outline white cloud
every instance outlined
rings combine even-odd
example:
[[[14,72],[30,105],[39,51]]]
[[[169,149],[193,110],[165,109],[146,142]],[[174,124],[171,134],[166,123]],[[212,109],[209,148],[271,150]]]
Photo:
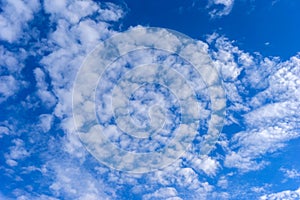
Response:
[[[13,167],[18,165],[18,162],[16,161],[24,159],[30,155],[30,152],[27,151],[24,145],[25,145],[23,140],[19,139],[14,139],[13,141],[14,145],[9,148],[9,153],[5,153],[4,158],[5,156],[6,162],[9,166]]]
[[[10,132],[8,127],[4,126],[0,126],[0,139],[5,135],[9,135],[9,131]]]
[[[216,48],[216,50],[211,52],[212,59],[214,60],[214,64],[220,73],[223,80],[227,82],[236,81],[242,70],[254,65],[255,63],[254,57],[249,54],[244,52],[238,48],[239,47],[234,46],[233,41],[229,41],[228,38],[226,38],[215,33],[209,35],[207,39],[208,42]]]
[[[87,123],[94,121],[93,92],[99,82],[98,77],[103,73],[105,78],[101,79],[101,88],[105,91],[112,91],[112,102],[108,101],[108,105],[102,106],[107,108],[114,107],[114,112],[110,109],[110,116],[115,118],[116,124],[111,125],[119,128],[128,133],[143,132],[133,124],[127,110],[126,97],[133,93],[134,90],[143,84],[156,82],[162,84],[175,94],[182,107],[181,112],[182,124],[172,131],[176,137],[181,137],[182,133],[189,133],[190,135],[185,134],[185,140],[177,138],[172,141],[174,141],[167,149],[166,153],[158,155],[158,151],[147,155],[124,152],[121,153],[108,142],[104,144],[105,138],[100,139],[99,131],[104,132],[111,130],[105,123],[96,124],[90,127],[90,132],[86,134],[80,133],[83,141],[89,150],[100,160],[105,160],[110,157],[109,162],[114,163],[114,168],[117,162],[117,169],[143,171],[149,169],[153,170],[168,163],[179,155],[184,151],[187,144],[193,141],[189,140],[196,133],[194,121],[200,119],[198,104],[195,100],[193,90],[200,90],[198,85],[191,89],[189,85],[191,74],[202,77],[208,88],[212,103],[213,110],[220,111],[214,113],[222,113],[222,109],[225,105],[222,88],[218,81],[217,73],[209,61],[207,50],[207,46],[201,42],[195,42],[182,37],[164,29],[150,29],[139,27],[135,27],[124,33],[118,35],[109,40],[111,46],[116,46],[117,50],[108,48],[106,43],[98,47],[88,58],[81,68],[77,78],[74,93],[73,105],[76,122],[79,128],[83,127]],[[176,66],[172,59],[163,59],[164,53],[160,52],[153,55],[152,51],[141,51],[136,54],[129,53],[124,59],[128,57],[132,66],[140,66],[133,69],[128,72],[117,64],[111,65],[107,69],[106,67],[111,61],[120,56],[137,48],[141,48],[140,45],[147,47],[149,44],[157,48],[167,48],[166,51],[173,51],[176,49],[182,49],[177,53],[194,63],[195,69],[201,71],[200,75],[190,69],[193,67],[185,68],[185,73],[180,73],[184,67],[178,62],[175,70],[171,70],[160,63],[164,64],[166,62]],[[209,132],[204,140],[208,142],[203,147],[204,151],[209,151],[218,134],[217,126],[222,120],[222,116],[217,114],[212,114],[209,125]],[[147,133],[154,123],[154,129],[159,128],[163,122],[168,123],[169,119],[164,120],[165,117],[161,113],[156,111],[156,117],[162,121],[160,122],[153,120],[150,128],[147,127]],[[157,95],[150,98],[159,101],[152,103],[161,107],[164,97]],[[156,41],[155,36],[159,37],[169,45],[161,47],[161,43]],[[104,55],[110,52],[107,59],[98,59],[98,55]],[[120,140],[127,146],[133,146],[132,142]],[[135,105],[138,108],[138,112],[143,110],[136,100]],[[121,74],[125,74],[119,81],[118,78]],[[102,98],[103,94],[98,99],[111,99],[109,98]],[[152,64],[154,60],[160,64]],[[170,148],[174,144],[175,151]],[[141,98],[147,96],[145,93]],[[118,84],[113,90],[113,86]],[[152,93],[147,90],[147,94]],[[182,42],[186,41],[186,45]],[[173,60],[177,60],[176,56]],[[121,158],[118,156],[122,154]],[[103,104],[107,103],[102,101]]]
[[[40,7],[40,2],[37,0],[27,0],[23,1],[19,0],[9,0],[1,3],[3,11],[1,12],[0,19],[0,39],[9,42],[14,42],[18,39],[24,34],[23,29],[24,29],[28,28],[27,23],[34,18],[34,13],[38,11]]]
[[[32,170],[37,170],[47,177],[51,177],[49,182],[51,191],[57,198],[84,199],[117,199],[116,188],[119,189],[128,184],[135,188],[136,193],[140,194],[146,191],[145,199],[157,198],[178,199],[188,196],[189,199],[207,199],[211,196],[217,198],[230,199],[230,193],[213,193],[215,188],[202,177],[202,172],[211,177],[215,177],[221,168],[218,157],[193,155],[188,154],[183,157],[190,160],[189,166],[184,165],[184,161],[180,159],[171,166],[143,176],[147,181],[147,185],[138,184],[142,175],[125,175],[121,173],[111,171],[99,164],[97,169],[102,178],[96,177],[93,170],[83,164],[89,155],[82,145],[75,133],[71,109],[71,91],[76,74],[85,56],[94,46],[114,33],[110,28],[110,23],[120,20],[124,14],[121,8],[113,4],[100,4],[90,1],[54,1],[46,0],[43,4],[45,10],[50,16],[51,24],[54,28],[50,30],[43,48],[50,52],[40,62],[41,66],[33,71],[36,80],[37,94],[44,106],[55,106],[54,114],[62,120],[60,126],[65,134],[60,141],[49,141],[49,145],[54,149],[59,149],[52,155],[47,155],[45,159],[45,170],[37,168],[27,169],[28,173]],[[207,45],[201,42],[186,50],[186,54],[192,55],[194,51],[200,51],[207,56],[193,58],[206,60],[210,56],[214,59],[213,63],[225,81],[224,87],[232,104],[228,109],[229,113],[226,124],[237,123],[242,120],[247,125],[248,129],[237,133],[223,143],[226,153],[224,160],[225,166],[237,168],[246,171],[260,169],[268,163],[262,159],[264,155],[283,147],[290,140],[299,136],[295,130],[299,123],[297,111],[299,107],[299,66],[300,54],[285,62],[281,62],[277,59],[260,59],[242,51],[225,38],[215,34],[207,40],[218,49],[217,51],[209,50]],[[26,23],[33,19],[33,15],[39,8],[39,1],[7,1],[0,17],[0,39],[10,42],[15,42],[22,34],[22,30],[26,28]],[[11,52],[1,47],[0,52],[0,59],[1,70],[14,75],[3,76],[0,88],[0,102],[12,96],[18,91],[20,82],[15,74],[19,73],[24,66],[21,61],[25,56],[24,51],[20,50],[20,54]],[[13,145],[5,155],[6,164],[11,167],[19,166],[19,161],[26,158],[31,154],[22,140],[16,139]],[[234,4],[234,0],[210,0],[211,17],[225,16],[229,14]],[[51,128],[54,118],[52,114],[41,114],[37,126],[44,132],[48,132]],[[285,191],[281,193],[265,195],[261,198],[274,198],[281,195],[299,196],[299,189],[295,191]],[[28,194],[20,194],[18,199],[56,199],[46,195],[33,196]],[[229,184],[226,177],[221,177],[216,184],[222,189],[226,189]],[[290,178],[299,177],[299,172],[295,170],[284,170],[285,175]],[[247,86],[258,90],[265,89],[252,97],[247,95]],[[9,134],[9,128],[0,126],[0,137]],[[177,41],[168,44],[165,40],[161,45],[173,48]],[[243,116],[239,119],[235,117],[237,113],[243,111]],[[246,78],[238,79],[242,72],[246,72]],[[261,188],[252,188],[253,191],[262,192]],[[217,4],[223,6],[221,10],[213,6]],[[211,76],[210,82],[215,82],[215,76]],[[275,101],[266,104],[267,98]],[[124,145],[130,146],[129,142],[124,140]],[[50,83],[46,80],[49,74]],[[247,96],[246,100],[242,96]]]
[[[249,104],[252,108],[252,111],[245,114],[244,117],[244,123],[247,124],[247,131],[237,133],[233,138],[232,142],[236,143],[231,147],[235,148],[239,147],[238,154],[232,153],[226,157],[225,164],[228,166],[233,166],[240,167],[244,169],[260,169],[265,163],[264,162],[260,163],[253,162],[254,159],[263,155],[268,152],[272,152],[282,147],[290,140],[299,136],[299,132],[297,132],[299,121],[298,109],[299,107],[299,91],[298,87],[300,82],[298,69],[299,65],[299,57],[292,57],[289,61],[277,64],[280,66],[278,70],[267,75],[269,87],[253,97]],[[268,99],[274,102],[267,102]]]
[[[54,195],[59,197],[62,196],[67,199],[93,200],[102,199],[114,199],[115,195],[114,189],[108,186],[104,183],[102,179],[98,179],[95,177],[79,163],[71,159],[66,159],[62,160],[57,160],[48,164],[50,164],[51,171],[54,170],[54,174],[53,181],[50,186],[50,190],[53,191]]]
[[[47,133],[51,128],[53,121],[53,115],[47,114],[43,114],[39,116],[39,123],[38,125],[44,133]]]
[[[262,129],[256,130],[250,130],[246,132],[242,132],[235,134],[232,141],[233,145],[231,147],[233,151],[229,151],[225,159],[225,166],[230,167],[235,167],[240,169],[243,171],[256,170],[260,169],[269,163],[265,161],[256,161],[256,159],[260,158],[267,153],[274,152],[280,148],[284,147],[286,142],[294,138],[298,137],[297,133],[290,130],[293,127],[289,127],[286,123],[281,126],[263,127]]]
[[[206,174],[210,176],[212,176],[216,175],[218,169],[220,164],[214,159],[206,155],[200,156],[194,156],[198,154],[194,153],[196,154],[194,155],[191,154],[192,158],[191,163],[193,168],[197,170],[201,170]],[[185,157],[189,157],[189,153],[188,155]]]
[[[273,152],[285,146],[287,142],[295,138],[299,137],[299,132],[297,132],[299,121],[298,109],[300,105],[299,100],[300,73],[299,72],[299,55],[294,56],[289,61],[282,62],[277,58],[264,58],[260,55],[256,56],[249,55],[241,50],[225,38],[214,34],[207,38],[211,44],[215,46],[217,50],[212,50],[212,56],[216,67],[221,74],[224,80],[223,85],[230,103],[227,109],[228,113],[227,118],[226,125],[235,124],[241,126],[241,124],[245,125],[244,130],[234,134],[234,136],[224,143],[227,153],[224,162],[225,166],[238,168],[243,171],[256,170],[263,168],[268,162],[260,158],[269,153]],[[254,94],[249,94],[249,90],[255,91]]]
[[[233,198],[229,192],[214,192],[212,195],[212,199],[220,199],[224,200],[231,199]]]
[[[54,197],[74,199],[110,199],[115,198],[115,190],[108,185],[106,186],[102,179],[95,178],[90,168],[87,168],[81,165],[86,161],[87,153],[75,133],[71,109],[72,103],[72,87],[77,72],[84,58],[95,46],[113,33],[113,31],[109,29],[111,25],[105,21],[115,21],[122,17],[124,13],[120,8],[112,4],[98,3],[91,1],[43,1],[43,7],[50,17],[50,25],[54,26],[47,35],[47,40],[43,41],[41,49],[50,53],[43,57],[40,62],[40,66],[34,70],[34,74],[36,81],[36,93],[41,100],[43,106],[54,107],[54,115],[62,120],[59,125],[66,134],[57,142],[48,141],[49,149],[59,149],[52,155],[46,155],[44,170],[40,172],[46,177],[51,177],[47,182]],[[38,127],[42,132],[48,132],[51,128],[53,122],[54,116],[50,114],[43,114],[39,116]]]
[[[49,196],[45,194],[32,194],[31,192],[27,192],[20,189],[15,189],[13,192],[13,194],[17,197],[14,199],[19,200],[58,200],[60,199],[50,196]],[[32,189],[29,185],[25,186],[29,189],[30,188]],[[5,198],[4,200],[6,200]]]
[[[226,125],[234,123],[238,125],[240,120],[236,116],[236,112],[249,112],[250,108],[244,101],[242,97],[245,92],[245,87],[239,78],[242,71],[246,69],[255,65],[255,58],[249,54],[244,52],[234,45],[234,41],[229,41],[228,38],[223,37],[218,35],[217,32],[207,36],[207,41],[211,44],[212,48],[210,54],[213,60],[213,64],[218,71],[223,82],[223,87],[226,93],[226,100],[231,103],[226,105],[226,112],[227,110],[226,116],[227,120],[225,122]]]
[[[252,191],[256,193],[261,193],[259,194],[264,193],[265,193],[266,189],[265,186],[262,186],[260,187],[255,186],[251,188],[251,192]]]
[[[299,102],[291,101],[284,101],[286,102],[271,103],[264,105],[263,105],[255,110],[244,115],[245,121],[249,127],[262,127],[266,125],[266,124],[270,125],[280,123],[284,123],[284,122],[292,124],[298,121],[297,118],[298,114],[297,110],[300,105],[300,103]]]
[[[234,0],[209,0],[207,8],[208,8],[212,11],[209,12],[209,14],[212,18],[225,16],[229,14],[231,12],[234,2]],[[222,8],[213,8],[217,5],[218,6],[222,6]]]
[[[182,198],[177,197],[177,192],[175,188],[168,187],[166,188],[161,188],[150,194],[143,195],[143,198],[141,198],[145,200],[158,199],[174,199],[179,200]]]
[[[105,4],[102,4],[102,7],[105,7],[98,10],[98,11],[100,14],[98,18],[99,19],[105,21],[117,21],[121,19],[124,15],[125,14],[124,10],[115,4],[109,3],[109,2]]]
[[[96,11],[97,11],[98,7],[96,3],[91,1],[80,1],[60,0],[56,0],[52,1],[50,0],[46,0],[43,5],[46,13],[47,13],[51,14],[50,18],[52,21],[56,21],[59,19],[66,19],[69,23],[74,24],[78,23],[81,18],[84,17],[88,16],[92,14]]]
[[[9,50],[2,46],[0,46],[0,58],[1,56],[0,65],[0,74],[20,74],[20,73],[24,66],[24,64],[23,62],[27,55],[27,52],[23,49],[21,48],[14,52],[9,51]]]
[[[3,46],[0,46],[0,58],[1,56],[0,63],[0,103],[5,102],[8,98],[12,97],[18,93],[23,86],[26,86],[26,82],[22,80],[21,70],[24,68],[24,63],[23,63],[27,56],[27,52],[24,49],[20,48],[18,50],[10,51]]]
[[[17,92],[19,89],[19,85],[18,81],[12,76],[10,75],[8,76],[0,76],[0,103],[4,102],[5,101],[11,96],[12,96],[17,93]]]
[[[100,41],[113,33],[108,30],[109,25],[105,23],[87,19],[77,20],[83,16],[91,15],[86,12],[80,15],[67,13],[72,12],[66,5],[62,5],[62,10],[66,11],[66,17],[62,11],[47,8],[54,21],[58,21],[55,32],[49,34],[50,38],[50,43],[55,46],[54,51],[42,60],[42,64],[48,71],[52,81],[54,92],[59,99],[55,114],[62,118],[66,116],[66,113],[70,113],[70,99],[72,83],[79,66],[85,55],[94,45],[98,41]],[[252,124],[255,128],[255,123],[250,115],[256,116],[248,102],[244,103],[241,94],[246,91],[240,87],[245,83],[238,80],[241,71],[247,69],[249,74],[248,79],[254,87],[261,87],[259,79],[255,73],[256,68],[250,68],[254,65],[257,65],[257,61],[250,55],[240,50],[224,38],[220,38],[216,37],[215,44],[219,50],[210,55],[214,58],[214,63],[217,69],[221,72],[222,76],[226,82],[225,87],[229,94],[228,96],[235,104],[231,107],[231,111],[246,111],[250,114],[244,116],[249,125]],[[236,167],[245,170],[259,169],[267,163],[263,162],[257,162],[255,158],[259,158],[268,152],[271,152],[283,146],[284,142],[296,136],[292,134],[282,135],[281,131],[277,131],[274,139],[271,133],[277,128],[268,127],[269,132],[263,131],[264,126],[259,129],[255,129],[237,134],[232,141],[234,149],[229,152],[226,158],[226,165],[229,167]],[[195,159],[192,165],[194,169],[190,168],[181,169],[177,167],[172,174],[169,170],[155,172],[153,177],[149,177],[153,185],[159,183],[165,187],[169,188],[174,184],[181,188],[186,187],[191,191],[191,196],[198,192],[203,193],[201,197],[207,197],[208,193],[212,191],[213,187],[206,182],[199,181],[198,174],[193,170],[201,170],[205,173],[211,176],[216,175],[219,164],[218,161],[211,157]],[[71,119],[67,117],[63,122],[62,126],[67,134],[63,147],[70,155],[84,160],[85,155],[80,142],[73,134]],[[56,181],[53,185],[53,190],[59,193],[66,193],[72,196],[74,191],[75,186],[68,188],[66,180],[73,179],[75,172],[70,174],[63,178],[62,174],[57,170],[57,177]],[[261,146],[255,150],[254,141],[259,142],[260,137],[268,140],[266,147]],[[270,60],[265,60],[260,63],[270,66],[277,63]],[[219,183],[219,187],[226,188],[226,179],[220,179]],[[278,124],[279,130],[285,130],[285,124]],[[254,112],[262,113],[263,108],[260,104],[256,104],[261,109]],[[156,195],[157,190],[150,190],[149,193]],[[94,195],[98,195],[90,191],[89,195]],[[224,198],[229,196],[224,193]],[[176,192],[179,196],[181,192]],[[59,66],[65,66],[63,69]],[[249,111],[253,111],[252,115]]]
[[[6,162],[6,164],[10,166],[10,167],[14,167],[18,165],[18,162],[14,161],[16,160],[11,159],[7,159]]]
[[[51,19],[56,26],[55,32],[49,32],[49,39],[47,42],[49,46],[54,46],[50,48],[51,52],[48,56],[43,57],[41,61],[42,66],[46,69],[51,79],[54,94],[59,99],[55,109],[55,115],[59,117],[67,116],[71,116],[71,107],[72,103],[70,98],[72,91],[73,82],[75,79],[76,74],[87,53],[88,53],[99,43],[104,39],[111,35],[114,32],[109,30],[110,24],[102,21],[98,21],[88,16],[100,17],[102,13],[102,10],[99,4],[91,1],[45,1],[44,4],[45,9],[50,15]],[[120,12],[119,8],[110,6],[111,9],[117,9],[112,12]],[[114,21],[115,17],[111,20]]]
[[[283,175],[287,178],[293,179],[298,178],[300,178],[300,172],[295,169],[291,169],[281,168],[279,169],[285,174]]]
[[[37,67],[34,71],[35,78],[37,83],[36,82],[37,91],[36,93],[37,95],[40,99],[42,103],[46,108],[50,108],[55,105],[56,101],[56,99],[54,95],[51,91],[48,90],[49,86],[50,85],[46,82],[46,78],[45,74],[42,69],[38,68]]]
[[[229,184],[227,178],[224,176],[220,177],[220,178],[217,183],[217,186],[221,187],[222,189],[226,189],[227,188]]]
[[[156,188],[159,186],[159,188],[176,188],[177,192],[177,197],[181,197],[185,199],[208,199],[213,191],[214,187],[208,183],[205,179],[202,181],[200,180],[199,175],[193,168],[187,167],[182,166],[182,160],[180,159],[171,165],[161,170],[156,171],[148,174],[146,174],[147,186],[151,186],[150,189],[151,193],[156,193],[151,188],[152,187]],[[149,191],[149,188],[144,187],[140,190]]]
[[[269,194],[266,194],[260,197],[261,200],[278,200],[282,199],[289,200],[296,200],[300,198],[300,188],[299,188],[295,190],[294,191],[290,190],[281,191],[281,192]]]
[[[44,3],[44,8],[46,12],[51,14],[51,20],[56,21],[59,19],[63,19],[67,20],[71,24],[77,24],[82,18],[86,17],[90,17],[94,14],[97,14],[95,21],[99,20],[104,21],[117,21],[125,15],[122,9],[116,5],[111,3],[101,3],[101,4],[91,1],[85,1],[81,0],[77,1],[67,0],[46,0]]]

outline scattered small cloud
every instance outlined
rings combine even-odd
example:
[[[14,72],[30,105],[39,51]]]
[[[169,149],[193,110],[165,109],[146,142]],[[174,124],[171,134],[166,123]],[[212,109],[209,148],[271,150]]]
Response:
[[[171,166],[145,175],[132,175],[112,170],[95,161],[82,145],[75,133],[71,105],[72,88],[76,75],[85,56],[99,43],[117,32],[112,29],[113,25],[123,18],[126,13],[121,7],[111,3],[97,3],[92,1],[46,0],[42,2],[35,0],[9,0],[1,4],[2,8],[0,15],[0,40],[12,44],[22,42],[23,36],[30,33],[28,25],[35,18],[35,14],[43,8],[48,15],[51,28],[45,37],[37,47],[42,48],[37,52],[37,66],[31,66],[34,91],[29,98],[37,98],[43,109],[36,117],[36,121],[30,123],[33,132],[40,132],[39,137],[26,136],[23,129],[15,133],[12,132],[20,127],[1,122],[0,137],[1,142],[11,137],[11,144],[3,155],[3,166],[0,167],[1,173],[8,174],[12,181],[22,181],[22,177],[15,169],[33,154],[28,148],[27,142],[24,138],[30,138],[30,143],[35,149],[38,138],[47,136],[47,141],[43,147],[49,149],[40,152],[38,164],[34,166],[27,166],[21,170],[25,174],[40,173],[44,176],[39,180],[49,188],[46,195],[30,186],[24,189],[14,190],[14,194],[22,199],[118,199],[120,190],[128,192],[128,188],[134,188],[129,192],[143,197],[145,199],[157,198],[166,199],[206,199],[213,198],[230,199],[231,195],[230,191],[222,192],[217,190],[227,190],[231,184],[231,179],[235,174],[220,174],[222,170],[228,171],[237,169],[237,174],[241,172],[258,171],[271,163],[263,157],[285,147],[292,140],[299,137],[300,54],[293,56],[285,62],[277,58],[267,58],[243,51],[227,38],[217,33],[207,36],[207,44],[200,42],[206,55],[211,58],[223,81],[228,101],[227,113],[225,126],[237,125],[242,129],[230,134],[224,133],[219,143],[224,151],[222,155],[199,156],[196,152],[188,152]],[[29,51],[21,48],[9,50],[0,45],[0,103],[4,103],[20,92],[24,83],[22,74]],[[300,199],[300,189],[283,191],[269,194],[269,186],[256,186],[250,185],[248,190],[263,196],[259,199]],[[235,0],[209,0],[207,7],[210,17],[215,18],[229,15],[234,5]],[[297,180],[300,176],[299,169],[280,168],[286,179]],[[51,131],[59,129],[64,133],[57,138]],[[211,178],[218,178],[216,185],[212,183]],[[6,198],[0,191],[0,199]],[[15,115],[14,120],[18,120],[19,115]],[[27,128],[28,124],[20,124],[23,126]],[[271,42],[265,42],[266,47]],[[273,1],[273,5],[279,1]]]
[[[4,158],[5,156],[6,162],[9,166],[13,167],[18,165],[18,161],[24,159],[29,156],[30,156],[30,152],[26,150],[25,145],[23,140],[19,139],[14,139],[13,142],[14,145],[9,148],[9,153],[5,153]]]
[[[229,15],[232,9],[234,4],[234,0],[209,0],[208,3],[207,8],[209,11],[209,15],[213,18],[223,17],[224,16]]]
[[[280,168],[280,172],[281,171],[283,172],[285,177],[291,179],[293,179],[300,178],[300,172],[295,169]]]

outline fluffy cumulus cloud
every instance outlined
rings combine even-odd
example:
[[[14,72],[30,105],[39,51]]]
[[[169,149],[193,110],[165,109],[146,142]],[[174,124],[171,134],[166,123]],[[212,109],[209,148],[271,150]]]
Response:
[[[0,79],[1,84],[0,88],[0,92],[1,96],[0,99],[0,103],[6,100],[11,96],[17,92],[19,87],[18,84],[18,83],[13,76],[7,75],[9,76],[1,76]]]
[[[34,14],[40,9],[40,2],[37,0],[27,0],[23,1],[19,0],[7,0],[9,1],[5,1],[1,2],[2,10],[1,14],[0,15],[0,28],[1,30],[0,35],[0,39],[11,43],[17,41],[20,37],[24,37],[25,32],[24,30],[28,29],[27,23],[34,18]]]
[[[9,145],[6,149],[0,151],[3,155],[0,169],[5,179],[15,183],[7,186],[11,193],[0,193],[0,199],[10,198],[29,199],[121,199],[190,199],[229,199],[236,194],[231,194],[230,185],[235,184],[232,177],[251,171],[262,169],[271,163],[263,157],[285,147],[289,141],[299,137],[300,61],[300,53],[283,62],[277,57],[264,58],[260,55],[252,55],[240,49],[228,39],[215,33],[207,37],[207,44],[199,41],[196,46],[191,45],[184,53],[193,57],[196,47],[205,56],[201,57],[194,56],[193,59],[208,62],[215,67],[222,80],[227,100],[227,110],[224,127],[239,126],[236,132],[222,132],[218,145],[220,152],[207,155],[200,154],[199,145],[204,138],[197,137],[186,153],[168,167],[144,174],[130,174],[110,169],[93,158],[83,146],[76,134],[72,111],[72,91],[76,75],[86,55],[98,44],[119,31],[113,29],[126,14],[123,8],[111,3],[97,3],[92,1],[46,0],[41,2],[33,0],[20,1],[16,0],[3,2],[0,17],[0,41],[17,44],[21,47],[15,48],[0,46],[0,103],[6,106],[9,98],[16,102],[15,95],[21,99],[15,106],[0,107],[7,118],[0,122],[0,140]],[[248,185],[262,199],[299,199],[299,189],[273,193],[267,192],[267,187]],[[210,0],[208,6],[211,17],[218,17],[230,14],[234,0]],[[36,31],[39,27],[29,28],[29,24],[33,22],[38,13],[46,14],[47,21],[46,34]],[[137,91],[136,95],[143,96],[150,105],[153,99],[161,104],[168,105],[163,97],[164,91],[159,91],[161,95],[152,95],[145,96],[143,92]],[[284,177],[293,180],[299,178],[299,169],[280,168]],[[146,54],[128,55],[133,63],[141,60],[154,61]],[[119,146],[133,148],[125,137],[121,136],[115,140],[122,141]],[[139,122],[145,113],[142,105],[138,104],[140,109],[135,120]],[[26,47],[27,41],[36,36],[40,37],[33,46]],[[153,106],[154,111],[151,115],[160,117],[164,112]],[[205,116],[209,115],[208,109],[203,106],[202,112]],[[178,40],[169,37],[174,40],[168,47],[173,48]],[[196,81],[198,87],[205,89],[205,84]],[[109,131],[115,130],[105,123],[104,128]],[[216,76],[210,76],[207,80],[214,83]],[[164,63],[173,63],[172,58],[167,58]],[[117,77],[118,73],[111,72],[110,77]],[[176,79],[173,83],[180,84],[182,79]],[[187,89],[180,93],[184,98]],[[183,70],[182,75],[192,74]],[[17,123],[18,117],[25,122]],[[106,101],[108,96],[104,95],[102,101]],[[121,59],[120,63],[126,65],[125,61]],[[29,60],[34,55],[35,61]],[[167,136],[162,134],[161,140]],[[220,175],[221,170],[227,171]],[[173,98],[171,93],[168,100]],[[155,125],[160,123],[153,120]]]
[[[35,75],[37,80],[38,96],[44,101],[51,105],[55,105],[53,115],[61,120],[61,126],[66,133],[65,137],[62,141],[62,149],[67,157],[81,159],[83,163],[86,155],[84,149],[78,139],[75,135],[71,109],[72,103],[72,94],[73,84],[78,70],[86,54],[94,48],[94,45],[107,38],[114,32],[110,30],[110,24],[119,20],[124,14],[121,8],[113,4],[100,4],[90,1],[45,1],[43,6],[45,10],[49,15],[51,23],[55,24],[55,29],[49,33],[47,42],[44,44],[50,48],[51,53],[41,59],[40,64],[45,70],[35,69]],[[114,191],[95,178],[88,170],[81,169],[80,164],[71,160],[62,157],[61,159],[49,164],[49,168],[53,173],[54,181],[50,186],[51,191],[57,196],[64,198],[85,199],[109,199],[114,197]],[[52,119],[49,115],[44,115],[40,117],[40,125],[45,133],[51,127]],[[47,86],[45,80],[45,74],[48,74],[51,80],[51,87]],[[62,162],[67,162],[74,163],[74,166],[70,165],[61,165]],[[86,190],[87,186],[90,189]],[[55,144],[52,145],[57,148]]]
[[[72,85],[79,67],[87,53],[93,49],[96,44],[110,36],[114,32],[110,30],[110,25],[108,21],[113,22],[119,20],[123,15],[122,9],[112,4],[100,4],[90,1],[45,1],[43,7],[44,5],[45,12],[49,14],[51,22],[55,25],[55,29],[49,33],[48,39],[45,45],[50,47],[49,51],[52,51],[49,55],[42,58],[40,62],[51,78],[52,89],[58,99],[58,105],[56,105],[55,112],[56,116],[61,117],[65,114],[70,113],[71,99]],[[49,100],[50,93],[38,94],[42,97],[40,98]]]
[[[15,139],[12,141],[14,145],[9,148],[9,152],[4,155],[6,159],[6,163],[10,166],[13,167],[17,165],[18,165],[18,160],[20,160],[24,159],[30,155],[30,152],[27,151],[25,147],[24,141],[20,139]]]
[[[24,67],[24,62],[23,64],[24,59],[28,56],[24,49],[20,48],[19,50],[14,51],[10,51],[3,46],[0,46],[0,58],[1,56],[0,65],[0,103],[1,103],[7,100],[8,98],[12,97],[18,92],[20,88],[25,86],[26,84],[27,83],[23,80],[19,80],[23,78],[20,74],[21,71]]]
[[[21,199],[50,199],[63,198],[86,199],[110,199],[108,193],[113,194],[108,188],[97,187],[102,184],[88,173],[84,176],[78,165],[74,167],[70,165],[59,165],[68,162],[66,158],[55,157],[57,153],[70,157],[84,159],[84,150],[74,133],[72,127],[71,99],[72,83],[75,79],[76,73],[86,54],[98,43],[108,37],[114,32],[109,27],[124,16],[124,12],[119,6],[109,3],[98,3],[91,1],[43,1],[41,5],[40,1],[7,1],[0,4],[2,8],[0,18],[0,39],[6,42],[18,44],[23,47],[29,38],[35,36],[45,37],[30,31],[41,27],[29,27],[29,23],[34,23],[38,12],[45,12],[48,17],[48,32],[45,38],[40,38],[39,42],[30,47],[19,48],[7,49],[1,45],[0,52],[1,56],[0,99],[1,103],[23,91],[31,92],[22,100],[20,107],[8,108],[17,113],[21,109],[30,109],[25,112],[38,112],[36,118],[32,115],[27,117],[35,121],[35,124],[21,124],[23,129],[15,130],[10,124],[19,123],[7,121],[1,122],[1,138],[10,135],[27,135],[23,132],[30,131],[25,140],[15,139],[11,141],[11,145],[4,154],[6,166],[10,168],[26,165],[25,160],[29,157],[41,156],[46,163],[36,163],[36,169],[29,173],[41,173],[47,181],[47,186],[52,192],[52,197],[40,193],[30,194],[30,192],[35,186],[28,186],[29,190],[22,187],[18,188],[10,188],[15,196]],[[50,142],[55,136],[48,135],[52,128],[57,129],[52,126],[58,126],[66,132],[66,136],[59,142]],[[53,152],[53,157],[47,153],[39,156],[42,151],[34,148],[59,149],[63,152]],[[38,57],[34,62],[27,59],[32,55]],[[10,175],[15,172],[0,168]],[[44,137],[50,139],[45,143],[40,141]],[[74,184],[78,179],[82,180],[79,184]],[[8,109],[4,115],[10,116]],[[23,70],[31,75],[23,74]],[[30,172],[29,171],[19,173],[26,174]],[[87,185],[91,190],[86,190]],[[26,83],[23,79],[28,79]],[[58,125],[57,120],[61,121]],[[26,143],[31,144],[29,147]]]

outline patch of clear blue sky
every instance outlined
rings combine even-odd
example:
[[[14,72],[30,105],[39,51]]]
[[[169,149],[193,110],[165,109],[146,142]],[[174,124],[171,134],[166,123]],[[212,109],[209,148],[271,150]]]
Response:
[[[210,34],[215,31],[226,36],[231,40],[235,40],[240,48],[251,53],[258,52],[265,56],[278,56],[285,60],[297,54],[300,50],[300,0],[279,0],[275,1],[269,0],[236,0],[232,11],[228,16],[224,16],[220,18],[211,19],[206,8],[207,1],[201,0],[165,0],[161,1],[157,0],[123,0],[125,1],[115,0],[111,2],[123,2],[123,5],[127,5],[128,13],[125,18],[123,29],[127,29],[129,26],[142,25],[170,28],[181,32],[194,38],[204,40],[206,34]]]

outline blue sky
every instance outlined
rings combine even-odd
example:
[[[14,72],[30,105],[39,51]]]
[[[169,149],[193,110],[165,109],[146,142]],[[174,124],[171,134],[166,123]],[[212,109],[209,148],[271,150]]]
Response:
[[[255,1],[243,0],[234,2],[234,9],[225,17],[217,17],[214,19],[210,18],[209,11],[214,9],[206,9],[207,1],[165,1],[161,2],[157,1],[131,1],[126,1],[129,11],[124,20],[125,28],[129,26],[138,24],[162,27],[173,29],[184,33],[194,38],[204,39],[206,35],[215,32],[215,31],[237,41],[239,46],[248,52],[259,52],[266,56],[279,56],[287,59],[296,54],[299,50],[299,42],[292,39],[299,35],[299,18],[297,10],[300,6],[298,1],[292,1],[288,2],[282,1]]]
[[[63,199],[259,199],[300,199],[300,117],[299,113],[300,105],[300,20],[300,2],[295,0],[288,1],[282,0],[265,1],[251,0],[177,0],[154,1],[120,0],[113,1],[8,0],[0,2],[0,195],[0,199],[42,199],[46,200]],[[159,159],[158,166],[168,164],[151,172],[136,173],[126,172],[146,164],[131,162],[131,156],[117,154],[115,150],[105,149],[106,144],[100,141],[100,133],[106,133],[114,147],[134,152],[153,152],[144,163],[152,159]],[[170,158],[156,156],[179,133],[189,133],[194,139],[181,155],[181,149],[176,149],[174,161],[168,162]],[[91,90],[96,83],[96,110],[98,130],[94,135],[82,135],[80,126],[94,111],[86,92]],[[120,53],[132,48],[138,48],[146,40],[161,50],[135,50],[124,55]],[[171,39],[184,37],[171,32],[171,37],[160,28],[172,29],[192,38],[186,43]],[[213,134],[217,128],[210,132],[209,123],[218,124],[221,120],[224,124],[217,136]],[[116,42],[124,49],[118,53],[106,45]],[[98,44],[95,54],[106,55],[105,59],[90,54]],[[214,111],[223,110],[223,100],[225,115],[214,115]],[[182,50],[169,54],[171,49],[176,46]],[[137,138],[150,133],[154,135],[149,138]],[[108,58],[115,60],[112,64],[108,65]],[[128,105],[124,99],[130,93]],[[99,62],[101,67],[90,68]],[[78,102],[86,107],[76,107]],[[87,73],[89,69],[94,69],[93,73]],[[132,131],[137,137],[128,135]],[[101,70],[107,70],[101,77]]]

